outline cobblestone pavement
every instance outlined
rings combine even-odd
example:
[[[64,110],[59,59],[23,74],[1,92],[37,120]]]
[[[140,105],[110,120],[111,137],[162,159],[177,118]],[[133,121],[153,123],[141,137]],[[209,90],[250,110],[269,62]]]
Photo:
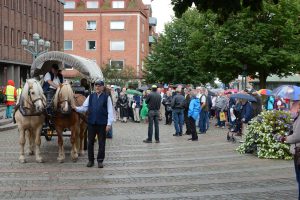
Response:
[[[69,138],[65,138],[66,162],[61,164],[56,161],[57,153],[57,141],[55,137],[49,143],[43,138],[41,148],[45,163],[37,164],[33,156],[27,156],[27,163],[21,165],[18,161],[19,154],[18,131],[14,130],[0,133],[0,199],[47,199],[96,200],[151,199],[180,200],[185,199],[216,199],[220,200],[227,199],[273,199],[297,199],[297,190],[293,165],[291,161],[273,160],[267,160],[259,159],[251,155],[241,155],[235,151],[238,145],[225,141],[226,130],[211,128],[206,135],[199,135],[199,142],[186,141],[190,136],[173,137],[174,130],[173,126],[164,125],[160,121],[160,135],[161,143],[145,144],[141,142],[147,136],[147,125],[142,123],[138,124],[130,122],[126,124],[120,123],[114,124],[114,138],[107,141],[107,147],[105,165],[103,169],[85,167],[87,160],[87,155],[80,157],[77,163],[72,162],[70,156],[70,147]]]

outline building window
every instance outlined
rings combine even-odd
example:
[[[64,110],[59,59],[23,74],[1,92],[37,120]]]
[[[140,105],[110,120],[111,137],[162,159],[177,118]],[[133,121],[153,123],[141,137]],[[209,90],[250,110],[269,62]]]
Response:
[[[27,9],[26,2],[28,1],[24,0],[23,1],[23,5],[22,3],[23,7],[23,13],[26,14],[27,13]]]
[[[17,47],[20,47],[21,45],[21,32],[19,29],[17,32]]]
[[[28,16],[32,16],[32,0],[29,0],[28,3]]]
[[[64,43],[64,50],[73,50],[73,41],[71,41],[65,40]]]
[[[8,7],[8,0],[4,0],[3,5],[4,3],[4,6]]]
[[[87,21],[86,28],[86,30],[96,30],[97,23],[95,22],[97,21]]]
[[[8,37],[9,31],[8,33],[8,28],[6,25],[4,28],[4,45],[8,45],[9,38]]]
[[[11,29],[11,38],[10,36],[11,42],[11,46],[14,47],[15,45],[15,36],[14,29]]]
[[[43,17],[43,21],[46,22],[47,14],[47,9],[48,8],[44,7]]]
[[[142,72],[144,69],[144,61],[142,61]]]
[[[15,1],[11,1],[11,9],[14,10],[15,8]]]
[[[73,21],[64,21],[64,30],[67,31],[72,31],[73,29]]]
[[[145,25],[146,24],[142,23],[142,33],[146,32],[145,31]]]
[[[96,50],[96,41],[87,41],[86,48],[88,50]]]
[[[125,22],[123,21],[111,21],[110,24],[110,30],[124,30],[125,28]]]
[[[22,0],[17,0],[17,8],[18,12],[21,12],[21,2],[20,1]]]
[[[123,69],[124,65],[124,60],[110,60],[110,67],[114,69],[121,70]]]
[[[99,8],[99,4],[98,1],[87,1],[86,3],[86,7],[89,9],[94,9]]]
[[[64,7],[64,9],[75,9],[75,5],[76,5],[75,1],[66,1]]]
[[[112,4],[112,8],[125,8],[125,2],[123,1],[113,1]]]
[[[125,41],[110,41],[110,50],[113,51],[124,51],[125,49]]]

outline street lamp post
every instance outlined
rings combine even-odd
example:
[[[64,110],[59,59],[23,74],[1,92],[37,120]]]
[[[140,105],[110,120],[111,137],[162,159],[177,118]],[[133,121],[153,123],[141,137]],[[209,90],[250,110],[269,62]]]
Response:
[[[24,48],[24,49],[33,55],[33,59],[34,59],[40,55],[48,51],[51,45],[52,44],[48,41],[43,41],[45,40],[41,39],[39,34],[38,33],[34,33],[36,34],[33,34],[33,41],[29,41],[25,39],[22,39],[21,44]]]

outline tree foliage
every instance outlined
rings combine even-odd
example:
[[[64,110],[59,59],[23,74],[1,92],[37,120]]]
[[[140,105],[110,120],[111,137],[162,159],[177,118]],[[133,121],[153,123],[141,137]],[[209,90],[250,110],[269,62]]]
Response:
[[[272,2],[277,4],[279,0],[172,0],[171,3],[173,5],[173,9],[175,12],[175,16],[177,17],[181,17],[184,12],[194,4],[199,11],[204,11],[211,10],[216,13],[218,14],[218,19],[219,23],[223,23],[232,13],[236,14],[237,12],[242,10],[242,7],[247,8],[249,7],[251,11],[261,11],[263,8],[263,2]]]
[[[299,71],[300,66],[300,47],[299,43],[300,39],[300,25],[299,21],[300,7],[300,2],[297,0],[281,0],[278,4],[268,1],[262,2],[262,10],[258,12],[253,12],[250,7],[242,9],[238,14],[232,15],[221,25],[216,22],[218,15],[211,11],[200,13],[195,9],[191,9],[180,18],[167,25],[165,32],[158,40],[147,62],[147,78],[163,81],[198,83],[204,83],[217,77],[226,83],[236,78],[244,73],[244,66],[247,66],[246,72],[248,76],[259,78],[261,83],[260,87],[264,88],[266,84],[266,80],[267,76],[272,75],[286,76]]]
[[[112,84],[122,86],[126,85],[128,82],[132,82],[133,81],[135,77],[133,68],[129,66],[125,66],[123,69],[117,68],[108,64],[106,64],[104,68],[102,70],[103,76],[105,77],[105,81],[110,84]]]
[[[165,27],[165,33],[161,35],[156,43],[153,47],[153,51],[146,61],[146,71],[145,71],[147,82],[159,82],[182,83],[205,83],[210,81],[213,76],[208,73],[203,73],[200,63],[194,61],[198,61],[192,57],[196,56],[190,52],[187,45],[190,39],[191,32],[195,31],[197,27],[196,24],[200,21],[195,17],[199,17],[199,14],[194,12],[190,12],[185,14],[183,18],[179,19],[174,19],[173,23],[167,24]]]

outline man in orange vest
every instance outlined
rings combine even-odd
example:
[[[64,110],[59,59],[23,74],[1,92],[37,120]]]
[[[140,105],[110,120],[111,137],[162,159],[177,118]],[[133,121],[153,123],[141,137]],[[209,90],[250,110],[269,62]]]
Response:
[[[6,98],[6,102],[5,103],[7,107],[6,110],[6,118],[12,118],[12,112],[14,103],[15,105],[15,100],[17,97],[17,92],[14,86],[15,85],[13,80],[8,80],[7,85],[4,89],[3,94],[5,94]]]

